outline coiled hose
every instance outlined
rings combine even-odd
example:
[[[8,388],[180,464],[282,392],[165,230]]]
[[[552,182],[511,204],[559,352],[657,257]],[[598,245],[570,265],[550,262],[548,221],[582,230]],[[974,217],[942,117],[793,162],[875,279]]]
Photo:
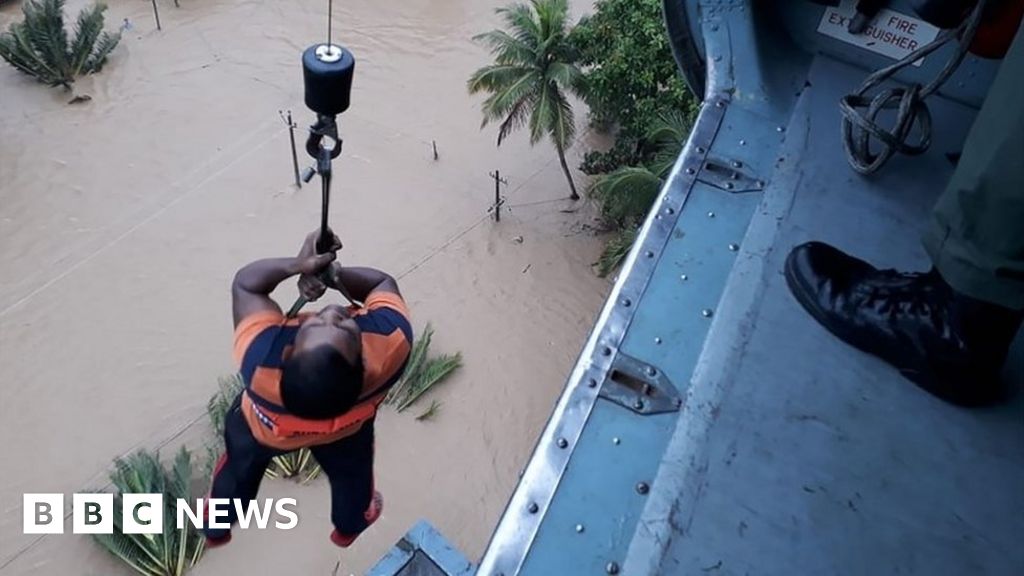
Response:
[[[925,99],[940,88],[958,67],[968,51],[988,0],[979,0],[971,14],[959,27],[942,32],[936,40],[916,50],[897,62],[878,70],[867,77],[857,92],[843,97],[840,101],[843,146],[850,165],[860,174],[869,175],[875,173],[897,152],[916,156],[927,150],[931,144],[932,118]],[[953,39],[959,40],[958,49],[938,75],[926,85],[915,83],[905,87],[900,86],[883,89],[873,96],[867,94],[902,69],[929,55]],[[892,129],[885,129],[876,122],[881,110],[897,108],[896,121]],[[907,143],[907,139],[915,123],[919,126],[921,136],[916,144]],[[869,149],[873,137],[881,142],[881,153],[875,154]]]

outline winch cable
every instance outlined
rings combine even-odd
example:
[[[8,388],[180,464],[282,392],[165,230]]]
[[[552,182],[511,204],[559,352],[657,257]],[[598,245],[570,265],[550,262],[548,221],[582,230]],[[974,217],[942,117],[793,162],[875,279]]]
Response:
[[[348,108],[349,92],[354,61],[344,62],[345,51],[332,45],[333,0],[328,0],[327,23],[327,43],[317,48],[314,53],[324,66],[337,65],[338,70],[324,69],[312,70],[303,57],[307,107],[310,103],[310,91],[319,92],[315,97],[316,105],[311,107],[317,112],[317,121],[311,128],[306,144],[307,153],[316,160],[316,172],[321,178],[321,208],[320,231],[316,244],[316,253],[322,254],[330,250],[332,233],[329,226],[330,189],[332,178],[332,160],[341,154],[342,141],[338,134],[336,115]],[[332,102],[335,95],[326,96],[322,93],[329,88],[336,88],[336,85],[328,83],[332,75],[336,77],[347,75],[347,84],[342,82],[343,102]],[[323,271],[319,277],[322,282],[337,289],[353,306],[360,307],[341,283],[334,285],[330,280],[328,271]],[[309,301],[301,293],[287,313],[287,318],[294,318]]]
[[[969,17],[959,27],[942,32],[936,40],[912,52],[897,62],[878,70],[867,77],[857,92],[843,97],[840,102],[843,147],[850,165],[860,174],[869,175],[878,171],[897,151],[909,155],[917,155],[926,151],[931,144],[932,118],[925,99],[939,89],[959,66],[968,51],[977,29],[988,0],[979,0]],[[932,81],[925,85],[913,83],[908,86],[886,88],[870,98],[869,92],[904,68],[931,54],[953,39],[958,39],[959,45],[942,70]],[[895,124],[892,129],[885,129],[877,123],[880,111],[897,108]],[[916,123],[919,127],[920,137],[915,145],[906,141]],[[882,142],[882,150],[877,155],[869,149],[873,137]]]

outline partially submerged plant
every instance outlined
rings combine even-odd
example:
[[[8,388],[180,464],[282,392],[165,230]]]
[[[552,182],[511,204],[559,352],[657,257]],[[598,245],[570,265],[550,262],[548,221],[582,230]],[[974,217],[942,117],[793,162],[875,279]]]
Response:
[[[53,86],[61,85],[69,89],[77,76],[100,71],[120,39],[120,32],[114,33],[103,32],[105,4],[96,4],[81,11],[76,22],[74,37],[70,41],[65,27],[63,9],[65,0],[26,0],[22,8],[25,17],[22,22],[11,23],[8,32],[0,34],[0,55],[15,68]]]
[[[422,413],[416,417],[416,421],[423,421],[430,420],[440,411],[441,403],[436,400],[432,400],[430,405],[427,410]]]
[[[216,461],[223,449],[221,442],[224,432],[224,424],[225,418],[234,401],[244,388],[244,384],[240,375],[235,374],[230,376],[224,376],[218,379],[218,391],[208,400],[207,409],[211,424],[217,438],[217,444],[208,448],[210,468],[212,474],[212,463]],[[272,478],[297,478],[303,484],[317,478],[322,471],[308,447],[275,457],[265,472],[266,476]]]
[[[113,518],[114,530],[112,534],[95,534],[94,538],[102,546],[138,573],[148,576],[181,576],[198,561],[204,551],[204,538],[189,521],[181,528],[176,527],[176,506],[178,499],[191,500],[192,465],[190,453],[182,446],[168,471],[160,461],[159,455],[142,450],[128,457],[115,459],[110,479],[116,490],[114,510],[122,509],[122,494],[163,494],[163,528],[161,534],[124,534],[121,515],[116,513]]]
[[[265,473],[268,478],[296,478],[300,483],[305,484],[317,478],[323,470],[308,448],[301,449],[273,458]]]
[[[433,386],[446,378],[462,365],[462,357],[460,352],[453,354],[445,354],[434,357],[429,357],[429,348],[434,331],[429,323],[413,346],[403,375],[385,397],[384,403],[396,407],[397,412],[402,412],[414,403]],[[429,419],[437,410],[440,404],[432,406],[417,419]]]

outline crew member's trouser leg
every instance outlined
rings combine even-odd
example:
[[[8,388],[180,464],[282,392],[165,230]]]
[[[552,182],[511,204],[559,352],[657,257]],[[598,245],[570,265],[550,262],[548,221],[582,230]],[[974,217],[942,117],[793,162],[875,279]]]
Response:
[[[970,297],[1015,310],[1024,310],[1024,31],[1024,26],[1018,32],[970,132],[957,168],[947,188],[936,204],[931,227],[924,237],[924,246],[943,279],[957,291]]]
[[[284,452],[270,448],[261,444],[254,438],[242,413],[241,414],[240,394],[226,414],[224,435],[226,450],[218,461],[215,469],[209,498],[240,499],[244,504],[256,498],[262,478],[272,458]],[[207,537],[216,540],[228,535],[231,529],[213,529],[206,527],[205,532]],[[227,517],[217,517],[218,522],[233,524],[237,521],[237,515],[232,501]]]
[[[374,420],[365,423],[356,434],[328,444],[311,447],[314,456],[328,477],[331,490],[331,519],[338,535],[348,544],[367,528],[374,518],[369,518],[368,513],[374,490],[373,468],[374,448]]]

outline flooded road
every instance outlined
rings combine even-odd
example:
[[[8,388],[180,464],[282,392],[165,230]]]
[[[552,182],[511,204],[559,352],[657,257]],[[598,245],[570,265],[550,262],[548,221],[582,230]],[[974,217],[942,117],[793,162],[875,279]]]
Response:
[[[73,94],[39,84],[3,63],[0,69],[0,432],[6,440],[0,487],[0,574],[127,574],[86,537],[67,534],[42,537],[22,535],[22,493],[102,490],[112,459],[139,447],[162,448],[166,456],[183,443],[195,447],[210,439],[204,408],[219,375],[232,372],[229,284],[236,269],[255,258],[292,255],[319,220],[319,184],[294,188],[286,127],[277,113],[290,108],[303,131],[315,118],[303,105],[300,52],[325,36],[327,1],[181,1],[181,9],[160,1],[162,32],[156,31],[149,2],[115,2],[107,12],[107,28],[130,25],[103,73],[77,81]],[[331,223],[346,244],[339,257],[345,263],[376,266],[399,276],[417,328],[433,323],[435,352],[463,351],[465,367],[430,396],[443,404],[433,422],[414,421],[421,408],[398,415],[386,407],[378,420],[377,483],[385,498],[385,515],[351,548],[341,552],[331,544],[326,480],[303,487],[284,481],[265,481],[262,495],[299,499],[300,526],[288,532],[237,531],[230,546],[208,552],[193,574],[255,573],[329,574],[340,559],[340,574],[365,572],[418,518],[428,519],[472,559],[479,557],[608,289],[590,270],[601,242],[583,229],[593,220],[586,206],[575,213],[552,146],[529,147],[525,133],[512,136],[498,151],[493,128],[480,131],[479,99],[466,95],[465,80],[489,55],[468,39],[499,24],[492,0],[335,1],[334,36],[357,56],[352,108],[338,119],[345,151],[335,164]],[[508,210],[498,224],[487,218],[495,168],[508,178]],[[0,28],[21,17],[18,4],[0,6]],[[295,296],[294,282],[275,295],[286,308]],[[66,8],[72,19],[86,2],[71,0]],[[72,94],[90,95],[90,102],[69,105]],[[568,157],[574,167],[584,147],[575,146]],[[436,140],[440,159],[434,162],[430,142]]]

